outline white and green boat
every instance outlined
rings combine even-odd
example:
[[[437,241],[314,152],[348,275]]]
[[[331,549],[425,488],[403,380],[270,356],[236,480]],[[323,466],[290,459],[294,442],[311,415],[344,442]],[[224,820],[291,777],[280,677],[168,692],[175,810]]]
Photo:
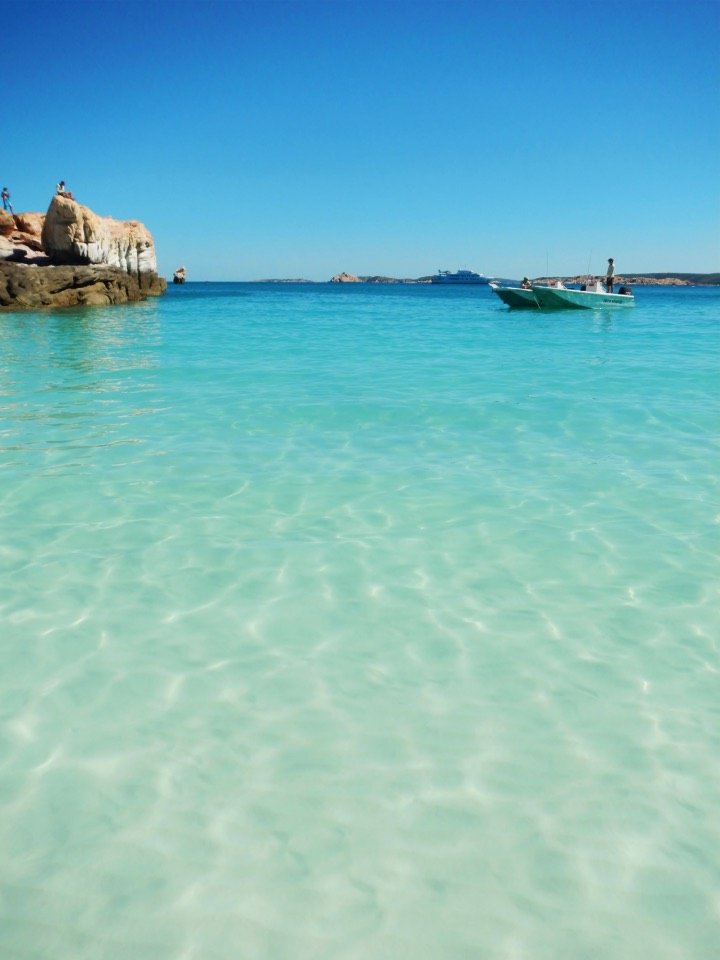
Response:
[[[512,309],[540,309],[533,290],[525,287],[505,287],[496,282],[491,282],[490,286],[492,290],[506,305]]]
[[[502,287],[491,285],[494,293],[507,305],[511,308],[516,309],[538,309],[538,303],[533,291],[531,289],[519,287]]]
[[[608,293],[601,281],[592,280],[579,289],[567,288],[560,282],[554,286],[545,286],[534,283],[531,288],[540,309],[544,311],[571,309],[593,309],[634,305],[634,296],[628,287],[620,287],[619,293]]]

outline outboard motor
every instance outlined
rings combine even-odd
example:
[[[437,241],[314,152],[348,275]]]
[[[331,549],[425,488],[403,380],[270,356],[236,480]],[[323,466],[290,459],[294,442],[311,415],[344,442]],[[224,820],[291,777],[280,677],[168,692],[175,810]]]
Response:
[[[621,295],[630,295],[632,291],[631,290],[628,286],[621,286],[617,292]]]

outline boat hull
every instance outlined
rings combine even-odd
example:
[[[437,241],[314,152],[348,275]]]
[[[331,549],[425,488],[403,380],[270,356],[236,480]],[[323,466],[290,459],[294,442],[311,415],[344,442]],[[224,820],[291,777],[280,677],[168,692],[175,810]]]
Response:
[[[626,307],[634,305],[634,296],[630,294],[612,294],[605,292],[600,292],[538,286],[533,286],[532,290],[535,295],[540,310],[597,309],[612,307]]]
[[[507,305],[510,309],[529,309],[538,310],[539,306],[533,290],[531,289],[515,287],[502,287],[491,283],[491,288],[501,301]]]

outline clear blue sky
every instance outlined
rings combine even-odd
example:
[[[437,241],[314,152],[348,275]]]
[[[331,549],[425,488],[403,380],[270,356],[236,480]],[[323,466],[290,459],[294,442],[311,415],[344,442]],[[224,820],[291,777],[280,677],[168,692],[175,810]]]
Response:
[[[45,210],[58,178],[98,214],[141,219],[154,235],[162,274],[184,263],[191,279],[328,278],[336,272],[414,276],[463,267],[503,276],[602,271],[610,255],[620,271],[717,271],[720,265],[720,2],[441,2],[132,2],[43,3],[18,0],[3,5],[1,184],[10,187],[16,210]]]

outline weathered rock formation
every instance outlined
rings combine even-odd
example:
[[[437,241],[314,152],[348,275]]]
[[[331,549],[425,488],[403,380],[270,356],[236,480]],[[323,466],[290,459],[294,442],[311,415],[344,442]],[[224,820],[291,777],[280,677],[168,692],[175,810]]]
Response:
[[[0,310],[33,309],[40,307],[59,307],[79,305],[105,305],[135,301],[162,294],[168,284],[157,276],[154,244],[150,232],[138,221],[123,222],[99,216],[67,196],[54,196],[47,213],[0,213]]]
[[[10,215],[0,210],[0,260],[9,260],[39,263],[49,263],[42,250],[41,232],[44,215],[37,213],[26,213]]]
[[[332,283],[357,283],[361,282],[360,277],[343,272],[332,277],[330,281]]]
[[[0,311],[49,307],[64,307],[80,305],[101,306],[143,300],[148,296],[162,295],[166,287],[166,281],[151,272],[134,276],[116,267],[100,266],[48,266],[38,267],[6,262],[0,264]]]
[[[42,243],[44,251],[54,264],[101,264],[118,268],[134,275],[157,272],[157,262],[152,236],[142,223],[135,221],[118,221],[108,217],[100,217],[88,208],[67,197],[56,195],[49,206],[42,229]]]
[[[0,236],[8,236],[15,230],[15,223],[13,215],[5,210],[0,210]]]
[[[28,212],[26,213],[19,213],[14,215],[15,230],[12,235],[14,242],[18,243],[22,243],[31,249],[37,251],[42,251],[42,231],[45,218],[43,214],[34,212]]]

